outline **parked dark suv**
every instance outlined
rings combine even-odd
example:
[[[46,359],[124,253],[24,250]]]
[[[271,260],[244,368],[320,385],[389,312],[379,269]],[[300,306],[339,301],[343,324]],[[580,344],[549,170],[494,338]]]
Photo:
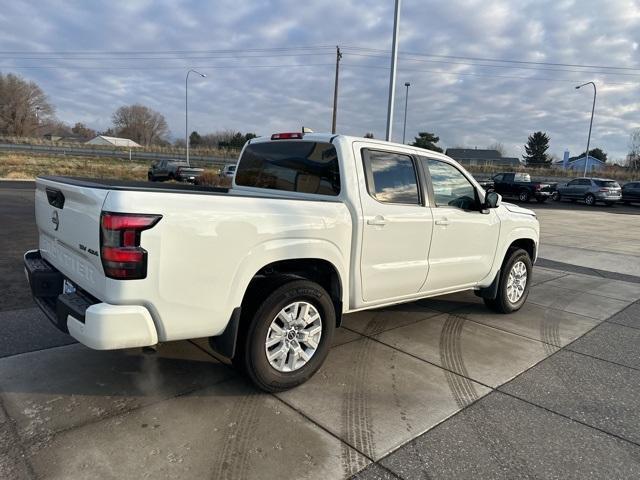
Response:
[[[633,181],[635,182],[630,182],[623,185],[621,190],[622,194],[622,200],[624,204],[636,203],[640,203],[640,181]]]

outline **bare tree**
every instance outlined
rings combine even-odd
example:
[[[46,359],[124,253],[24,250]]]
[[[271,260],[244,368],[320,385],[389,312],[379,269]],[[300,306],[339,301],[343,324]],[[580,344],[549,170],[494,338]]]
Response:
[[[96,131],[88,127],[81,122],[77,122],[71,129],[74,134],[77,135],[83,139],[88,140],[94,138],[96,135]]]
[[[49,134],[59,136],[69,136],[72,132],[72,128],[68,125],[62,121],[54,117],[50,118],[46,118],[40,122],[39,131],[44,134]]]
[[[169,132],[167,122],[162,114],[150,108],[140,104],[135,104],[128,106],[123,106],[117,109],[114,113],[112,117],[114,128],[118,135],[133,140],[142,145],[161,144],[166,142],[165,138]]]
[[[492,150],[499,152],[500,156],[503,157],[506,155],[506,150],[504,144],[500,142],[494,142],[494,143],[488,146],[487,149]]]
[[[21,77],[13,74],[0,75],[0,134],[23,136],[34,136],[38,130],[39,123],[53,114],[54,110],[46,95],[35,82],[25,80]]]
[[[635,170],[640,170],[640,128],[635,128],[632,132],[630,136],[629,147],[629,151],[626,162],[628,167]]]

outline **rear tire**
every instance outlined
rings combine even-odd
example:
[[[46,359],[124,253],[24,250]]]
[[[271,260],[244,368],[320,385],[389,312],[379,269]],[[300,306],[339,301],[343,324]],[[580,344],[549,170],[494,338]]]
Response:
[[[556,191],[552,195],[552,199],[555,201],[561,201],[562,199],[562,197],[560,193]]]
[[[155,178],[153,174],[152,173],[148,173],[148,181],[153,182],[155,181]]]
[[[279,392],[295,387],[305,382],[315,374],[325,360],[332,342],[336,324],[336,318],[334,305],[329,295],[319,284],[306,280],[293,280],[279,287],[266,296],[248,320],[247,328],[239,340],[238,349],[233,360],[234,365],[243,370],[258,388],[268,392]],[[286,352],[281,355],[277,355],[279,351]],[[309,321],[317,315],[318,319]]]
[[[529,202],[530,198],[530,193],[526,190],[522,190],[521,192],[520,190],[518,197],[520,201],[525,203]]]
[[[484,298],[484,303],[490,309],[496,312],[505,314],[514,312],[520,309],[525,302],[528,296],[532,272],[532,263],[531,259],[526,251],[522,249],[513,249],[508,251],[501,269],[497,295],[495,299]]]
[[[596,204],[596,199],[594,195],[592,194],[587,194],[585,197],[585,201],[586,205],[591,206],[595,206]]]

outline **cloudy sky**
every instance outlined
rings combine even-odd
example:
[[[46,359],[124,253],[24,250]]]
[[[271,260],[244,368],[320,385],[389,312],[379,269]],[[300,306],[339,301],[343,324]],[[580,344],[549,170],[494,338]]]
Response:
[[[338,132],[359,135],[371,131],[378,138],[384,138],[393,15],[393,0],[274,1],[86,0],[33,1],[5,2],[0,12],[0,72],[15,72],[40,84],[56,107],[58,118],[70,123],[81,121],[98,130],[109,126],[111,113],[121,105],[140,102],[165,114],[174,138],[184,135],[184,76],[190,66],[207,74],[208,78],[189,77],[190,127],[203,133],[227,128],[264,134],[299,129],[302,124],[320,132],[330,130],[336,44],[345,52],[341,63]],[[495,142],[503,143],[510,155],[520,156],[527,135],[536,130],[546,131],[551,138],[551,152],[561,157],[566,147],[574,154],[585,149],[593,89],[574,90],[576,84],[594,80],[599,88],[591,146],[604,148],[614,160],[625,156],[630,132],[640,125],[640,2],[636,0],[452,0],[446,1],[402,0],[394,140],[401,141],[405,94],[403,83],[410,82],[407,138],[425,130],[438,134],[444,147],[485,147]]]

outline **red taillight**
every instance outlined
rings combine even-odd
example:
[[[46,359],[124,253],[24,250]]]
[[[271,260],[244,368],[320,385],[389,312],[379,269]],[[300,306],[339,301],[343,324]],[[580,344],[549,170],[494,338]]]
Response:
[[[155,226],[162,217],[158,215],[140,214],[129,214],[102,212],[101,217],[101,258],[106,277],[117,279],[141,279],[146,277],[147,269],[147,251],[140,247],[141,232]]]
[[[302,139],[304,135],[300,132],[287,132],[285,133],[276,133],[271,136],[271,140],[275,140],[294,139]]]
[[[542,186],[541,184],[534,184],[534,190],[541,190]]]

